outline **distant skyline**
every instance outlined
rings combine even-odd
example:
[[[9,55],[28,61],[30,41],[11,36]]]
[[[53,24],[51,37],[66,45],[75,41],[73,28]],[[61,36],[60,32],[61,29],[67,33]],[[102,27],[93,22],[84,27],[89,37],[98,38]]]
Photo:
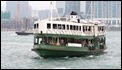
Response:
[[[50,5],[50,1],[29,1],[29,5],[31,6],[32,10],[42,10],[49,9]],[[1,11],[5,11],[6,9],[6,1],[1,1]],[[84,7],[85,9],[84,5],[85,7],[85,1],[82,1],[81,4],[81,11],[85,12],[83,11],[85,11]],[[53,8],[56,8],[56,1],[53,1]]]
[[[51,8],[50,7],[50,1],[29,1],[29,5],[31,6],[32,10],[43,10]],[[1,1],[1,11],[5,11],[6,9],[6,1]],[[56,1],[53,1],[53,8],[57,7],[56,6]]]

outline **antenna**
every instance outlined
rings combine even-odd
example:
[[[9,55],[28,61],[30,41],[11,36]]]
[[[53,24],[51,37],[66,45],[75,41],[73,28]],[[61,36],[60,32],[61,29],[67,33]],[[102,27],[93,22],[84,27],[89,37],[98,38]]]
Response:
[[[52,0],[50,3],[50,13],[51,15],[50,18],[52,22],[53,13],[52,6]],[[57,10],[56,8],[56,14],[58,15],[58,19],[61,21]],[[49,15],[49,14],[48,13],[48,15]],[[48,17],[49,19],[49,16]]]
[[[86,19],[88,18],[90,17],[87,17],[91,15],[87,13],[91,12],[90,11],[90,6],[89,4],[88,9],[86,13],[85,19],[86,17]]]
[[[94,16],[93,12],[94,8],[93,10],[93,2],[91,0],[91,20],[93,20],[93,14]]]
[[[57,9],[56,7],[56,12],[59,19],[59,22],[60,20],[61,22],[60,17],[58,13]]]

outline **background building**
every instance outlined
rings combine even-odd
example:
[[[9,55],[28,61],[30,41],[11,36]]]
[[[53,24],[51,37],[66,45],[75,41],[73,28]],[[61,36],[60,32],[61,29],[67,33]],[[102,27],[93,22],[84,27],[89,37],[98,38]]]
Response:
[[[30,18],[31,16],[31,7],[29,5],[28,1],[18,1],[20,2],[16,1],[7,1],[6,4],[6,11],[11,13],[11,19],[16,18],[14,17],[18,14],[16,13],[19,13],[19,18]],[[19,11],[20,12],[17,12],[17,8]],[[19,5],[18,7],[16,6]]]
[[[107,23],[105,24],[109,26],[107,27],[111,26],[109,27],[121,27],[121,2],[119,1],[92,1],[93,6],[92,4],[93,9],[92,7],[93,13],[93,19],[100,20],[104,22],[105,23]],[[86,1],[86,11],[87,19],[90,19],[91,15],[91,1]]]
[[[63,15],[65,11],[65,1],[56,1],[56,8],[59,15],[59,16],[63,16]]]
[[[1,12],[1,19],[10,19],[10,15],[11,16],[10,12]]]
[[[41,10],[38,12],[38,16],[40,20],[51,18],[51,13],[49,9],[45,9],[47,10]],[[52,12],[52,16],[53,18],[58,16],[55,8],[54,10],[53,8]]]
[[[58,12],[59,16],[65,16],[70,14],[71,12],[71,11],[75,10],[73,11],[77,11],[80,16],[82,15],[83,18],[85,18],[85,12],[86,14],[85,10],[86,11],[85,9],[85,5],[86,1],[56,1],[56,8]]]
[[[72,12],[70,11],[74,11],[78,13],[79,16],[80,14],[80,1],[66,1],[65,8],[65,12],[64,16],[68,15]]]

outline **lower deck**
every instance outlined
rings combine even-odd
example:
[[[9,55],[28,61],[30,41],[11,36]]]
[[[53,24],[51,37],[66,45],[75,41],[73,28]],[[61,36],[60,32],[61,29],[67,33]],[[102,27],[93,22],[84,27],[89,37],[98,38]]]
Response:
[[[105,50],[106,48],[105,40],[105,36],[92,37],[76,36],[70,36],[66,35],[68,36],[60,35],[55,35],[41,34],[37,34],[39,35],[34,35],[34,46],[32,50],[33,50],[39,55],[43,57],[48,56],[46,57],[50,56],[48,57],[53,56],[51,57],[56,56],[65,56],[63,57],[68,56],[81,56],[89,54],[92,54],[99,53]]]

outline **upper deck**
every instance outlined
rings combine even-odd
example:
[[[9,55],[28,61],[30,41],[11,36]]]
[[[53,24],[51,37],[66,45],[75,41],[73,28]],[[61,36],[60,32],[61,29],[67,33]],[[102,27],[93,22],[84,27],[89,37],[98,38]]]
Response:
[[[67,35],[74,35],[78,36],[76,35],[85,36],[94,36],[105,35],[105,24],[99,21],[83,20],[79,19],[78,16],[73,16],[75,15],[71,16],[68,18],[54,18],[51,22],[50,19],[43,20],[39,20],[34,23],[34,34],[38,33],[45,34],[60,34],[64,35],[62,34]]]

